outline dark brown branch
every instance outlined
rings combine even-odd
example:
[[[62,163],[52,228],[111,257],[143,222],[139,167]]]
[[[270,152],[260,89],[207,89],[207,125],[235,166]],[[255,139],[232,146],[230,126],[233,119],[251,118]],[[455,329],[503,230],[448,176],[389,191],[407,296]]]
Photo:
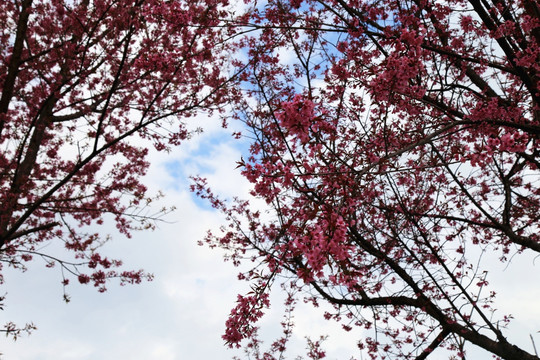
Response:
[[[444,340],[450,333],[450,331],[444,328],[430,344],[427,348],[425,348],[419,356],[417,356],[415,360],[425,360],[434,350],[440,346],[440,345]]]
[[[28,25],[28,21],[30,13],[30,8],[32,4],[32,0],[24,0],[21,5],[21,9],[16,31],[15,40],[7,73],[3,86],[2,93],[0,100],[0,114],[4,114],[7,113],[13,94],[15,83],[21,62],[21,57]],[[5,122],[5,118],[0,118],[0,135],[1,135]]]
[[[504,36],[496,39],[497,42],[506,56],[508,60],[515,69],[517,74],[537,104],[540,103],[540,96],[536,85],[531,77],[523,67],[516,64],[516,54]],[[491,17],[481,4],[479,0],[469,0],[469,2],[473,7],[476,12],[481,19],[483,23],[490,31],[494,32],[497,30],[497,26]]]
[[[354,299],[336,298],[331,295],[323,290],[315,281],[314,281],[310,283],[320,295],[331,303],[340,305],[361,306],[408,306],[418,308],[422,307],[424,304],[420,300],[404,296],[394,296],[371,298],[360,298]]]
[[[47,230],[49,230],[56,226],[60,225],[60,223],[56,222],[52,222],[50,223],[45,224],[29,229],[28,229],[21,231],[16,232],[6,241],[11,241],[17,238],[21,237],[37,232]]]

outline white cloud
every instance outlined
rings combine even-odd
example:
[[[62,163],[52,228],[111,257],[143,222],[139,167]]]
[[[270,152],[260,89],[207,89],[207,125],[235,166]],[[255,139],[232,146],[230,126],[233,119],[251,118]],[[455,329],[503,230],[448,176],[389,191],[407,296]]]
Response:
[[[199,173],[207,178],[214,189],[225,196],[239,195],[246,196],[249,186],[235,167],[246,144],[236,143],[214,124],[206,133],[189,141],[169,155],[151,154],[152,166],[147,178],[151,192],[161,189],[165,192],[164,205],[177,205],[177,211],[166,218],[170,223],[162,223],[155,232],[136,233],[133,239],[118,237],[108,245],[106,253],[123,259],[127,268],[144,268],[156,275],[154,282],[120,288],[112,284],[106,294],[99,294],[90,286],[69,285],[72,303],[63,304],[59,269],[48,269],[35,261],[27,272],[5,271],[6,283],[1,289],[8,292],[5,311],[1,313],[4,322],[12,320],[20,324],[32,321],[39,327],[30,337],[22,337],[17,342],[0,337],[2,360],[44,360],[75,359],[79,360],[214,359],[231,358],[236,351],[227,350],[221,338],[226,318],[238,294],[246,290],[246,284],[236,281],[237,268],[222,261],[221,252],[196,245],[208,229],[218,227],[223,219],[221,215],[198,202],[188,190],[187,175]],[[523,275],[537,273],[532,255],[521,258],[517,256],[506,271],[501,263],[493,262],[490,279],[499,294],[497,302],[502,313],[512,313],[516,318],[509,329],[510,339],[532,352],[529,333],[540,343],[538,322],[540,311],[536,301],[540,296],[537,279]],[[322,320],[322,309],[315,310],[309,305],[299,304],[295,316],[295,336],[287,353],[290,358],[303,353],[306,344],[303,335],[309,335],[316,339],[320,335],[331,335],[323,347],[328,350],[329,359],[345,359],[358,354],[355,346],[360,330],[347,334],[336,324]],[[273,307],[262,320],[261,337],[267,346],[280,335],[281,296],[278,292],[272,297]],[[486,356],[485,352],[479,352],[477,358]],[[441,351],[440,359],[447,358]]]
[[[99,294],[91,287],[74,284],[67,287],[72,300],[69,304],[63,303],[59,269],[47,269],[36,260],[25,273],[9,270],[5,271],[6,281],[3,290],[8,292],[6,308],[1,314],[4,321],[15,321],[20,325],[32,321],[39,327],[32,335],[21,337],[15,342],[8,338],[0,338],[3,359],[132,359],[190,359],[223,358],[226,351],[221,338],[226,318],[235,300],[237,288],[235,284],[237,271],[231,264],[223,262],[221,253],[196,245],[209,228],[217,228],[223,219],[217,212],[198,206],[188,188],[187,175],[201,172],[228,195],[246,185],[240,178],[239,170],[233,170],[240,155],[233,140],[217,127],[210,126],[208,132],[191,140],[170,154],[151,154],[152,165],[146,180],[151,191],[163,190],[166,195],[162,200],[165,206],[175,205],[178,210],[165,218],[170,223],[161,223],[156,231],[136,233],[130,240],[116,234],[113,241],[106,245],[106,254],[123,260],[127,268],[142,268],[155,274],[155,281],[141,285],[121,287],[111,284],[106,294]],[[171,161],[179,161],[181,173],[167,173],[166,164]]]

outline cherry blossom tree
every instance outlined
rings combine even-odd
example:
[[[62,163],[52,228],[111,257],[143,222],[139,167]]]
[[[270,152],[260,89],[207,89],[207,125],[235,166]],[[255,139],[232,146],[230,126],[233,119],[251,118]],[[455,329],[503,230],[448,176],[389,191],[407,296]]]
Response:
[[[147,209],[155,197],[149,196],[141,179],[149,165],[146,159],[149,144],[161,151],[167,151],[191,136],[185,121],[201,109],[208,111],[218,110],[227,90],[228,82],[223,70],[227,60],[224,56],[226,34],[218,26],[220,17],[224,17],[227,2],[223,0],[168,1],[156,0],[1,0],[0,6],[0,265],[24,268],[24,263],[36,257],[44,259],[47,265],[61,267],[64,286],[73,278],[84,284],[89,282],[103,292],[108,279],[119,278],[122,283],[136,283],[151,276],[142,271],[118,270],[121,261],[108,258],[98,250],[109,238],[95,229],[105,221],[114,222],[120,233],[129,236],[133,230],[153,228],[155,220],[169,210]],[[75,256],[69,261],[41,249],[52,241],[61,244]],[[13,323],[4,330],[14,333]]]
[[[230,204],[214,195],[203,179],[197,179],[192,189],[227,215],[229,225],[205,239],[210,246],[226,249],[228,258],[236,264],[255,264],[253,270],[239,274],[252,285],[252,292],[240,296],[226,324],[225,340],[232,346],[250,338],[249,349],[260,349],[255,324],[269,305],[269,290],[278,283],[315,306],[325,301],[335,309],[323,315],[342,324],[344,330],[361,329],[358,348],[373,359],[426,359],[439,348],[452,352],[455,358],[464,359],[466,347],[474,346],[503,359],[539,359],[530,348],[521,348],[509,342],[506,326],[511,316],[497,312],[497,299],[481,260],[494,255],[502,264],[518,260],[523,253],[540,253],[539,223],[540,209],[540,7],[535,0],[270,0],[262,6],[255,2],[236,23],[247,35],[237,46],[248,55],[248,70],[243,75],[245,99],[237,104],[236,118],[245,123],[252,141],[251,156],[238,162],[244,176],[254,184],[253,194],[268,203],[266,210],[239,199]],[[284,321],[284,337],[272,345],[267,353],[255,353],[255,359],[282,358],[291,327]],[[317,344],[315,358],[324,357]]]

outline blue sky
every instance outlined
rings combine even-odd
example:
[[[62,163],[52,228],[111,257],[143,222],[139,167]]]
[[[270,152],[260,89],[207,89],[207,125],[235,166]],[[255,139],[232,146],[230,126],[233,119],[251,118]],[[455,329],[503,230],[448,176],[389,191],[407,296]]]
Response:
[[[194,197],[188,190],[188,175],[205,175],[216,191],[226,197],[236,195],[247,196],[250,187],[235,166],[247,145],[234,140],[215,122],[206,122],[207,131],[169,154],[151,154],[151,168],[146,180],[151,191],[162,190],[165,194],[163,205],[175,205],[177,209],[156,231],[136,233],[131,240],[118,235],[107,246],[106,254],[124,259],[127,268],[143,268],[155,274],[154,282],[122,287],[110,283],[107,293],[101,294],[90,286],[70,285],[68,289],[72,300],[69,304],[63,303],[59,269],[47,269],[38,261],[34,261],[27,272],[6,271],[2,292],[7,292],[6,309],[1,313],[3,322],[12,321],[19,323],[33,322],[39,328],[31,335],[22,337],[15,342],[7,338],[0,338],[1,360],[105,360],[130,359],[135,360],[158,359],[162,360],[229,359],[241,352],[228,350],[221,339],[226,318],[236,299],[236,294],[247,292],[246,284],[236,281],[237,269],[222,260],[222,252],[196,245],[208,229],[216,229],[223,221],[222,216]],[[495,261],[489,263],[491,282],[499,294],[498,300],[503,312],[512,313],[517,319],[511,324],[510,340],[533,352],[529,334],[533,335],[540,347],[539,325],[540,309],[537,304],[540,293],[537,277],[529,278],[522,274],[538,274],[538,262],[531,256],[515,259],[508,267]],[[359,329],[345,334],[339,326],[322,319],[323,309],[313,310],[311,306],[300,303],[295,314],[296,334],[288,354],[288,360],[302,353],[305,347],[304,334],[316,339],[321,335],[331,335],[325,344],[330,359],[348,359],[353,355],[361,358],[354,343],[363,334]],[[261,338],[269,343],[278,336],[282,313],[280,292],[276,291],[271,300],[273,305],[261,322]],[[473,359],[490,359],[490,354],[470,350]],[[440,351],[431,360],[447,359],[448,355]]]
[[[177,210],[166,217],[167,223],[161,223],[156,231],[135,233],[131,240],[115,233],[112,227],[100,229],[113,234],[114,240],[107,244],[104,253],[113,258],[121,258],[128,269],[143,268],[155,275],[155,280],[138,285],[121,287],[111,282],[105,294],[100,294],[91,286],[81,286],[74,282],[67,288],[72,301],[67,304],[62,301],[63,295],[59,268],[47,269],[41,261],[32,261],[26,273],[6,269],[3,291],[8,293],[1,321],[13,321],[20,325],[31,321],[39,328],[29,336],[22,336],[15,342],[8,338],[0,337],[1,360],[53,360],[172,359],[229,359],[242,352],[227,349],[221,338],[227,316],[234,305],[237,294],[248,292],[247,285],[236,280],[238,269],[223,261],[221,252],[196,245],[209,229],[217,229],[223,222],[222,216],[189,192],[189,175],[204,175],[217,193],[225,197],[248,196],[250,186],[235,165],[247,148],[247,144],[231,138],[230,131],[219,128],[219,121],[203,120],[206,131],[168,154],[150,154],[151,168],[145,181],[151,192],[161,191],[166,195],[156,207],[175,205]],[[320,317],[298,317],[298,337],[292,345],[291,358],[302,353],[305,346],[304,335],[311,335],[315,338],[328,332],[331,327]],[[280,294],[278,290],[272,300],[274,305],[262,322],[261,337],[269,343],[279,335],[281,317]],[[352,339],[348,346],[339,341],[331,345],[338,353],[349,352],[354,346]],[[47,251],[55,251],[52,245]]]
[[[207,229],[218,227],[222,220],[220,215],[192,196],[188,189],[189,182],[186,176],[200,174],[209,177],[209,181],[219,178],[218,190],[228,197],[240,184],[247,189],[249,185],[241,180],[238,170],[234,171],[235,163],[240,157],[239,145],[216,126],[208,126],[207,132],[193,139],[169,154],[151,154],[152,165],[146,180],[151,192],[162,190],[166,195],[156,207],[175,205],[177,210],[166,217],[167,223],[161,223],[156,231],[136,233],[131,240],[114,233],[112,228],[101,230],[114,234],[115,240],[106,245],[106,254],[124,260],[125,267],[135,269],[142,268],[156,275],[154,282],[122,287],[111,283],[107,292],[101,295],[91,286],[69,285],[68,290],[72,300],[68,305],[62,302],[61,276],[58,268],[48,269],[38,260],[32,262],[27,273],[7,270],[5,274],[6,283],[2,291],[8,293],[2,321],[13,321],[19,324],[33,322],[39,328],[30,336],[23,336],[16,341],[0,338],[2,359],[200,359],[221,358],[224,353],[221,337],[226,316],[234,303],[236,269],[223,262],[220,252],[197,246],[197,240],[201,240]]]
[[[236,280],[238,269],[223,261],[221,251],[197,246],[197,241],[202,239],[208,229],[217,229],[223,222],[223,217],[189,191],[189,175],[203,175],[215,191],[225,197],[248,196],[250,185],[241,176],[236,163],[243,154],[246,159],[247,143],[235,140],[230,136],[231,130],[222,130],[218,119],[209,120],[199,117],[205,131],[168,154],[150,154],[151,168],[145,181],[151,192],[161,191],[166,195],[156,207],[175,205],[176,209],[156,231],[136,233],[131,240],[114,233],[113,227],[101,229],[104,233],[111,232],[116,238],[106,246],[105,254],[123,259],[127,269],[144,269],[155,274],[154,282],[122,287],[111,283],[107,292],[101,295],[91,286],[69,285],[68,290],[72,300],[68,305],[62,301],[61,275],[58,268],[48,269],[39,260],[31,263],[26,273],[10,270],[4,272],[6,284],[0,289],[0,295],[7,292],[7,298],[0,322],[14,321],[20,325],[31,321],[39,328],[31,335],[22,337],[15,342],[8,338],[0,337],[1,360],[113,360],[121,359],[142,360],[151,359],[168,360],[229,359],[242,352],[228,350],[221,339],[226,318],[235,302],[236,295],[247,291],[247,285]],[[516,320],[512,321],[509,340],[533,352],[529,334],[533,335],[540,350],[540,308],[538,304],[540,293],[537,276],[540,261],[532,256],[516,257],[508,267],[496,261],[497,255],[487,254],[491,284],[498,293],[499,312],[513,314]],[[324,309],[313,310],[309,305],[300,303],[295,314],[296,334],[288,354],[288,360],[302,353],[305,347],[304,334],[316,338],[321,335],[331,335],[324,346],[328,351],[328,359],[344,360],[354,356],[361,358],[354,343],[363,333],[357,329],[345,334],[339,326],[321,319]],[[280,292],[276,291],[272,298],[273,305],[261,322],[261,338],[269,343],[278,336],[281,317]],[[470,349],[471,359],[490,359],[492,355]],[[447,353],[439,352],[431,360],[448,359]],[[533,274],[532,279],[523,274]]]

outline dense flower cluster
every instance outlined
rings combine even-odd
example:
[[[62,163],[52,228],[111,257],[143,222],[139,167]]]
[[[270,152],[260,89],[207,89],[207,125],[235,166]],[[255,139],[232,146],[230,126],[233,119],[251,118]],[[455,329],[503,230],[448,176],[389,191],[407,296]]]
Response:
[[[224,77],[225,55],[224,30],[216,26],[226,14],[227,1],[215,0],[186,1],[134,0],[26,0],[22,1],[0,1],[0,261],[16,267],[23,267],[26,261],[42,257],[48,266],[61,265],[64,287],[72,276],[84,284],[89,282],[103,292],[108,279],[119,278],[122,283],[137,283],[150,276],[141,271],[115,271],[122,263],[99,254],[102,246],[109,238],[96,230],[96,226],[112,220],[121,234],[129,236],[133,230],[153,228],[156,221],[169,209],[149,217],[143,209],[154,202],[141,180],[149,165],[147,159],[148,147],[153,145],[158,150],[169,150],[190,136],[186,120],[202,109],[209,111],[219,109],[226,94],[228,77]],[[47,253],[43,248],[51,241],[62,243],[74,258],[62,253]]]
[[[247,100],[237,102],[235,117],[246,124],[254,140],[250,158],[241,163],[243,173],[254,185],[253,195],[265,200],[271,210],[266,216],[255,217],[247,202],[228,207],[208,190],[203,192],[231,221],[222,234],[210,234],[207,243],[227,249],[238,264],[244,258],[255,262],[269,283],[277,278],[304,293],[308,302],[328,301],[336,310],[324,316],[342,323],[344,329],[363,328],[368,335],[359,341],[360,350],[372,358],[425,359],[437,348],[445,348],[460,356],[471,343],[505,359],[539,359],[507,341],[502,327],[509,318],[495,314],[496,301],[480,262],[483,254],[495,254],[503,262],[524,251],[540,252],[539,224],[540,214],[540,9],[536,1],[481,1],[355,0],[301,1],[269,0],[263,7],[253,3],[237,26],[249,35],[237,43],[248,55],[242,80]],[[229,321],[227,331],[250,329]],[[252,336],[250,332],[228,338],[232,341]]]

